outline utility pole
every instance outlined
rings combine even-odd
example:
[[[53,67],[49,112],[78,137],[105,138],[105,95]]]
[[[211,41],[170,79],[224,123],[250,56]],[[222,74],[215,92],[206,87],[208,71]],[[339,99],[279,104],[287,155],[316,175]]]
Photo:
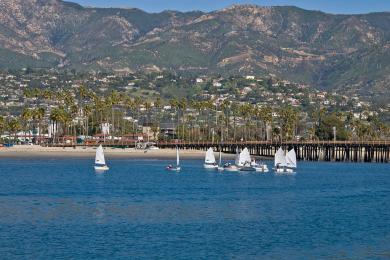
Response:
[[[336,140],[336,128],[334,125],[333,130],[333,139],[335,143]]]

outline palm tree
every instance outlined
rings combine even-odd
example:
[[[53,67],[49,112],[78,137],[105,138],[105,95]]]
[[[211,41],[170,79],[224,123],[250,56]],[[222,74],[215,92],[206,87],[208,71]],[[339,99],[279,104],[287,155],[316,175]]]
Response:
[[[82,127],[84,137],[87,134],[85,134],[87,126],[86,126],[88,119],[85,110],[85,102],[87,95],[88,97],[88,92],[87,88],[83,85],[80,85],[78,90],[79,98],[79,102],[78,104],[80,105],[82,112]]]
[[[245,122],[244,127],[244,133],[242,137],[247,141],[248,139],[248,135],[250,138],[250,121],[253,109],[252,105],[245,103],[239,107],[240,113]],[[249,129],[249,135],[248,132],[248,127]]]
[[[130,110],[133,117],[133,127],[132,131],[134,135],[134,122],[135,118],[134,117],[135,105],[133,101],[129,96],[125,96],[123,100],[123,104],[125,108],[125,116],[127,115],[127,111]]]
[[[39,130],[39,135],[41,135],[42,131],[42,119],[44,118],[45,114],[45,109],[42,107],[38,107],[40,108],[36,108],[33,112],[33,118],[35,122],[36,120],[37,126],[37,127]],[[39,137],[39,141],[41,141],[40,139]]]
[[[64,131],[67,127],[69,122],[71,121],[71,117],[69,113],[62,107],[60,107],[52,110],[49,118],[54,122],[58,124],[62,129],[62,133],[65,133],[65,131]],[[59,137],[58,133],[54,133],[53,141],[54,140],[56,139],[57,136],[57,142]]]
[[[32,110],[28,108],[24,108],[21,115],[21,120],[22,118],[23,123],[22,123],[24,127],[23,126],[24,131],[28,131],[31,130],[30,127],[30,123],[33,117],[33,112]]]
[[[6,127],[6,122],[3,116],[0,116],[0,137]]]
[[[263,132],[262,130],[263,136],[262,134],[261,139],[266,140],[270,139],[272,135],[272,133],[271,132],[269,136],[268,129],[270,128],[272,121],[272,108],[268,106],[263,106],[265,107],[260,107],[257,111],[257,115],[259,119],[263,122]]]
[[[206,119],[207,117],[206,124],[207,140],[210,140],[212,135],[211,128],[210,120],[211,116],[211,112],[214,106],[213,101],[213,100],[202,101],[202,107],[205,112],[206,110]]]
[[[160,97],[157,97],[155,102],[154,104],[155,112],[156,110],[155,121],[154,126],[155,126],[157,131],[159,131],[160,127],[161,115],[162,102]],[[156,137],[155,138],[156,140]]]
[[[227,141],[229,138],[229,134],[230,116],[230,103],[228,100],[224,100],[221,105],[220,107],[223,113],[223,119],[222,117],[223,122],[224,123],[219,125],[221,126],[220,129],[221,134]],[[226,130],[226,134],[224,134],[225,132]],[[222,139],[221,137],[221,141],[223,141]]]
[[[22,125],[21,127],[20,120],[17,118],[11,118],[7,123],[7,128],[11,136],[12,133],[14,136],[14,141],[16,140],[17,136],[17,132],[21,130],[22,130]]]
[[[84,134],[85,136],[89,136],[89,117],[92,116],[93,106],[91,105],[85,105],[84,108],[84,113],[86,122],[85,123],[85,129]]]
[[[182,139],[185,140],[185,112],[187,108],[187,100],[184,98],[182,98],[179,103],[178,106],[179,107],[181,111],[182,117],[181,122],[182,120]]]
[[[177,99],[178,98],[173,98],[175,99],[171,99],[169,102],[172,109],[174,109],[177,120],[177,132],[176,134],[178,135],[179,120],[179,116],[178,109],[179,103]]]
[[[279,109],[279,114],[281,121],[281,127],[282,132],[281,134],[283,139],[284,136],[287,140],[291,139],[290,140],[294,137],[294,132],[297,122],[299,114],[297,110],[289,106],[289,107]]]
[[[234,101],[231,105],[231,111],[233,115],[233,141],[236,141],[237,135],[237,116],[239,113],[239,105],[235,102]]]
[[[121,97],[117,91],[113,90],[110,95],[107,99],[107,107],[110,108],[111,108],[111,120],[112,130],[114,133],[116,129],[115,118],[115,106],[117,106],[121,101]]]
[[[150,102],[146,101],[145,100],[144,105],[146,112],[146,125],[148,125],[150,121],[150,115],[151,109],[152,107]]]
[[[140,107],[142,103],[142,101],[140,97],[136,97],[133,102],[134,110],[136,113],[134,119],[138,121],[136,122],[139,122],[140,112]],[[137,126],[134,130],[135,130],[135,133],[138,133],[138,123]]]

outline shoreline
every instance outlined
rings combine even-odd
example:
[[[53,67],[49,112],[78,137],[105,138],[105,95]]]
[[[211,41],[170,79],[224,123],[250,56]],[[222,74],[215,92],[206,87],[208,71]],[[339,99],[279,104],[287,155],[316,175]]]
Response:
[[[0,159],[9,158],[76,158],[94,158],[96,152],[96,148],[86,147],[78,147],[74,148],[70,147],[65,148],[59,147],[24,146],[15,146],[11,148],[0,148]],[[110,148],[106,147],[104,150],[105,156],[108,158],[151,159],[172,159],[176,158],[176,149],[145,150],[130,148],[123,149],[121,148]],[[184,159],[204,159],[205,151],[195,150],[180,150],[180,157]],[[236,154],[227,154],[223,153],[223,159],[234,160]],[[215,152],[216,157],[219,155]]]

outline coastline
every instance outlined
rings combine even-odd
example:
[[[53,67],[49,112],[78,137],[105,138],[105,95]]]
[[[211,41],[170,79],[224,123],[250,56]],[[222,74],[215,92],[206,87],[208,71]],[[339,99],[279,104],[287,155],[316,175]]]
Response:
[[[74,148],[68,147],[65,148],[61,147],[43,147],[34,145],[30,146],[22,145],[24,146],[15,146],[11,148],[0,148],[0,159],[5,158],[62,158],[60,157],[69,158],[73,157],[76,158],[94,158],[96,152],[96,148],[88,147],[78,147]],[[104,150],[105,156],[108,158],[150,159],[171,159],[176,158],[176,149],[171,149],[147,150],[142,150],[130,148],[123,149],[121,148],[112,148],[106,147]],[[204,159],[205,151],[193,150],[180,150],[180,157],[184,159]],[[234,154],[223,154],[223,159],[232,160],[236,157]],[[215,153],[216,157],[217,153]]]

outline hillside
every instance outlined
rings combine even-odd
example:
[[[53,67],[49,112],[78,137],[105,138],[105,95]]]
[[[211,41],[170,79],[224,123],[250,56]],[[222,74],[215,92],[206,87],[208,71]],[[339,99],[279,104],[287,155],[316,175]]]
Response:
[[[358,15],[334,15],[304,10],[294,7],[263,7],[247,5],[238,5],[210,13],[194,12],[185,13],[170,11],[154,14],[150,14],[138,9],[117,9],[85,8],[76,4],[54,0],[0,0],[0,69],[17,69],[25,67],[61,68],[81,70],[126,71],[149,70],[168,70],[185,73],[210,74],[273,74],[279,77],[320,88],[331,89],[349,94],[356,94],[376,99],[390,94],[388,83],[390,78],[390,12]]]

